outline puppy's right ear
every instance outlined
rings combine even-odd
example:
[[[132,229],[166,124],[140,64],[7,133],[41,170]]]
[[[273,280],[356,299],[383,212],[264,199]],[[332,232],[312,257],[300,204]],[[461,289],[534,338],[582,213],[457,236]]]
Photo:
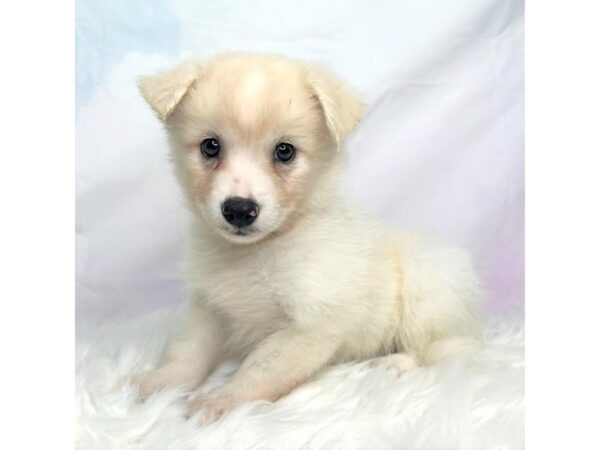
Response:
[[[199,64],[192,62],[187,62],[167,71],[154,76],[147,76],[138,78],[138,87],[143,97],[156,113],[161,120],[165,121],[181,101],[192,85],[202,73],[202,69]]]
[[[323,67],[313,64],[306,66],[308,83],[323,112],[327,126],[335,140],[339,148],[348,135],[353,131],[360,121],[364,105],[359,95],[334,75]]]

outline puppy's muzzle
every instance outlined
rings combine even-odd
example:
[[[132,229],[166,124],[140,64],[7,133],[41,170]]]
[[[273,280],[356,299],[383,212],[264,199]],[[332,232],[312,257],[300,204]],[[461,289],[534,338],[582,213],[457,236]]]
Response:
[[[222,205],[222,214],[228,223],[236,227],[241,228],[248,226],[254,222],[258,216],[259,212],[258,204],[251,199],[238,197],[233,197],[226,200]]]

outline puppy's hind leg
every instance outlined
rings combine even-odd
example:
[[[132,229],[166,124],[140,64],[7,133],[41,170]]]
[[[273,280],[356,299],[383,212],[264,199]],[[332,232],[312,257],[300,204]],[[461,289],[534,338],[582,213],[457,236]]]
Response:
[[[453,337],[432,342],[419,353],[419,361],[421,365],[428,365],[462,356],[470,356],[479,352],[482,348],[482,344],[479,339],[472,337]]]
[[[405,234],[401,242],[400,251],[401,282],[399,291],[400,317],[398,336],[402,348],[416,359],[417,365],[428,365],[439,361],[477,352],[481,347],[481,292],[478,279],[472,267],[469,256],[461,249],[449,247],[438,242],[426,240],[416,234]]]
[[[382,367],[391,377],[395,378],[399,377],[406,372],[419,366],[418,361],[416,357],[407,353],[393,353],[375,358],[369,362],[369,366],[373,368]]]

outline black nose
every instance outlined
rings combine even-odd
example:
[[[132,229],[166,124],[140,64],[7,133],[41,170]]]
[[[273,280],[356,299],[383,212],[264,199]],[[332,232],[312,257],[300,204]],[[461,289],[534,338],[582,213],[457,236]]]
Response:
[[[253,200],[239,197],[232,197],[225,201],[222,206],[222,213],[227,222],[237,227],[241,228],[249,225],[255,221],[259,213],[258,206]]]

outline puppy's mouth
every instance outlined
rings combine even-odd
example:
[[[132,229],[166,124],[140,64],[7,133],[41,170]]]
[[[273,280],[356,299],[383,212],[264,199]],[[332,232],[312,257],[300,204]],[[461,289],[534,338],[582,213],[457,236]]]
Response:
[[[223,225],[218,227],[228,235],[242,238],[252,236],[258,234],[260,231],[254,228],[241,227],[231,227]]]

